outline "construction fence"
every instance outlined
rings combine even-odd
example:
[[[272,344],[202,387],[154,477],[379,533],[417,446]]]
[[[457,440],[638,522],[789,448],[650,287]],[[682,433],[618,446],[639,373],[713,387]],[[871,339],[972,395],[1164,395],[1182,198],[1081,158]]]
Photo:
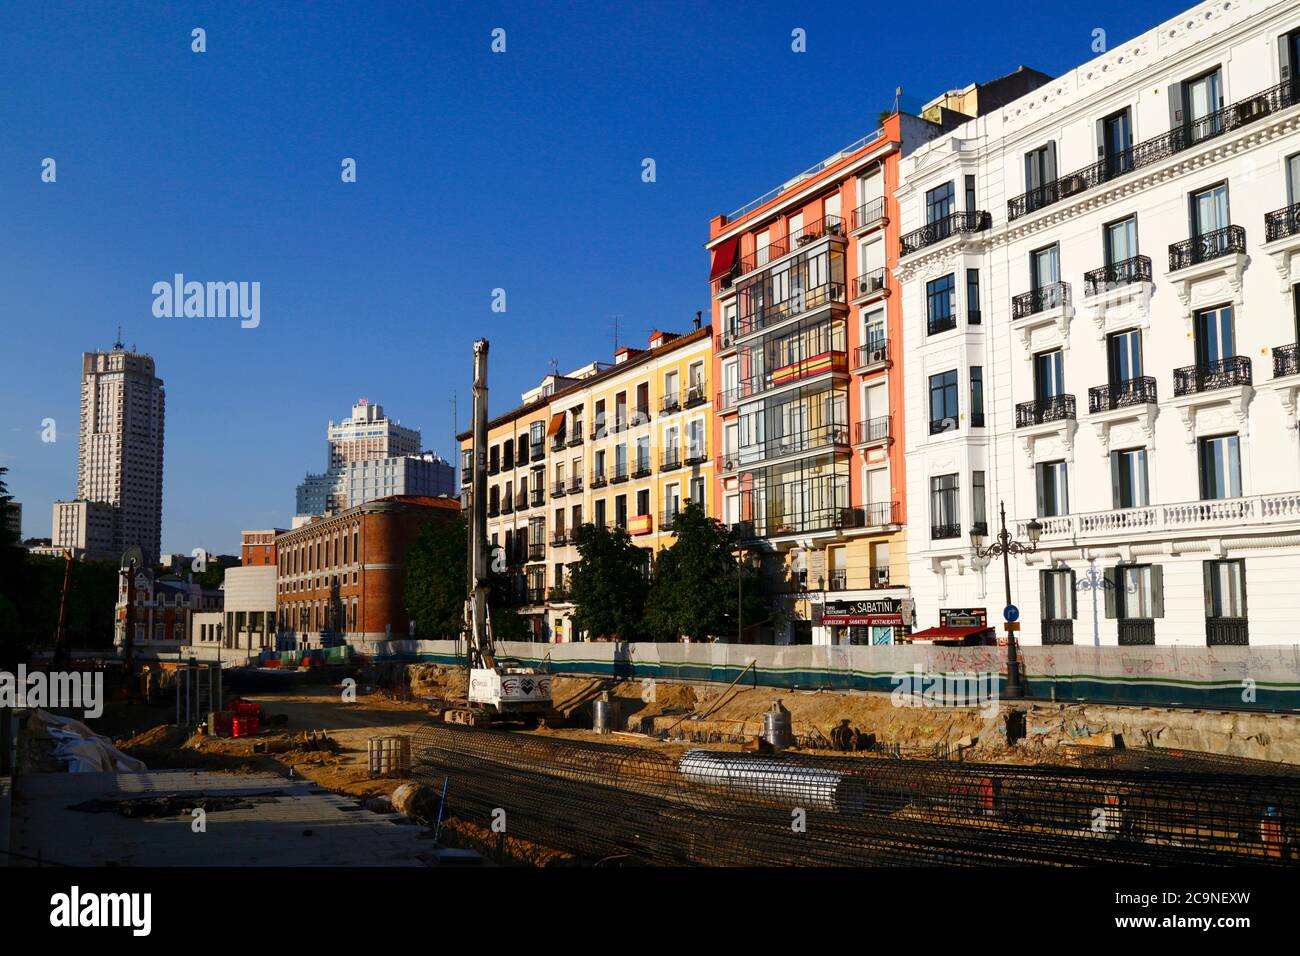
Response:
[[[939,675],[997,675],[1000,693],[1006,681],[1006,647],[956,647],[933,645],[839,646],[589,642],[560,644],[501,642],[497,657],[513,657],[558,673],[635,680],[730,682],[745,672],[743,683],[768,687],[891,692],[905,685],[918,692],[917,682]],[[1018,648],[1029,696],[1037,700],[1180,706],[1277,712],[1300,710],[1300,645],[1247,647],[1200,647],[1032,646]],[[399,641],[354,644],[355,650],[373,659],[452,664],[465,663],[463,641]]]

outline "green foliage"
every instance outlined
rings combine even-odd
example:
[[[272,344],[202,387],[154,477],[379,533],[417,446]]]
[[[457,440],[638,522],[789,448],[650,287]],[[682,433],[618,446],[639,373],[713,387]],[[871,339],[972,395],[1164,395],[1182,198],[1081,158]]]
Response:
[[[571,624],[576,632],[585,632],[589,639],[606,637],[621,640],[636,640],[643,634],[643,614],[648,588],[646,573],[647,552],[633,545],[627,531],[621,528],[609,529],[586,523],[578,528],[575,537],[580,560],[570,567],[569,590],[575,608]]]
[[[676,516],[673,527],[675,542],[659,554],[654,583],[646,605],[646,628],[659,640],[674,640],[684,635],[695,641],[734,635],[737,628],[738,599],[744,599],[746,622],[755,624],[768,613],[756,597],[756,589],[747,578],[743,592],[738,590],[737,539],[717,519],[709,517],[697,502],[688,502],[686,508]]]
[[[468,528],[463,515],[457,514],[449,520],[431,522],[423,527],[406,555],[404,589],[405,604],[409,614],[416,621],[416,637],[423,639],[443,639],[456,637],[462,629],[467,586],[468,549]]]
[[[407,553],[405,561],[404,590],[405,607],[416,622],[416,636],[420,639],[452,639],[461,634],[464,624],[464,607],[468,592],[468,523],[463,514],[457,513],[452,519],[432,522],[424,526]],[[528,626],[508,604],[508,590],[504,576],[489,572],[489,603],[495,640],[528,640]]]

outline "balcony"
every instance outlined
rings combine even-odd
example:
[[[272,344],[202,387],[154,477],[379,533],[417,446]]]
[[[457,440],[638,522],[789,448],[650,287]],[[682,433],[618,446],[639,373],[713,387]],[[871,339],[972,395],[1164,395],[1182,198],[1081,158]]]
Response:
[[[1069,283],[1061,281],[1052,283],[1012,297],[1012,320],[1017,320],[1063,308],[1071,304],[1071,292]]]
[[[567,493],[571,495],[577,494],[581,494],[583,490],[583,482],[581,476],[576,475],[569,479]]]
[[[546,551],[545,541],[538,541],[528,543],[528,561],[539,561],[545,559]]]
[[[1040,519],[1042,541],[1069,546],[1078,541],[1107,539],[1125,541],[1181,536],[1196,538],[1214,530],[1228,531],[1254,525],[1282,526],[1287,525],[1300,526],[1300,491],[1247,497],[1201,500],[1163,505],[1151,505],[1125,509],[1116,509]],[[1024,537],[1028,534],[1026,521],[1016,521],[1016,537]]]
[[[778,537],[788,535],[836,531],[864,527],[864,514],[861,508],[824,507],[789,513],[771,513],[761,516],[751,524],[753,533],[759,537]]]
[[[1265,217],[1265,242],[1273,242],[1286,238],[1300,235],[1300,203],[1267,213]]]
[[[698,446],[689,447],[685,459],[685,464],[689,467],[701,465],[708,461],[708,456],[705,444],[701,442]]]
[[[650,458],[646,456],[644,457],[639,457],[636,461],[633,469],[632,476],[635,480],[647,477],[652,474],[652,468]]]
[[[830,341],[806,344],[814,348],[821,347],[827,349],[803,358],[795,358],[768,372],[758,372],[740,380],[738,389],[739,399],[748,400],[763,394],[795,383],[828,375],[848,375],[848,355],[843,342],[843,329],[837,329],[836,334],[817,337]],[[791,354],[797,350],[792,348]]]
[[[855,444],[859,446],[875,446],[888,444],[891,440],[891,420],[889,416],[882,416],[857,422],[855,438]]]
[[[684,397],[684,407],[688,409],[707,403],[707,391],[702,382],[687,387]]]
[[[1115,410],[1127,407],[1157,403],[1157,383],[1154,377],[1145,376],[1091,388],[1088,390],[1089,414]]]
[[[958,522],[954,524],[932,524],[931,529],[931,540],[949,540],[961,538],[961,526]]]
[[[1246,235],[1243,227],[1231,225],[1223,228],[1195,236],[1169,246],[1169,272],[1176,272],[1203,263],[1234,254],[1246,255]]]
[[[1125,618],[1118,621],[1118,645],[1125,646],[1155,645],[1155,624],[1153,619],[1133,618]]]
[[[680,393],[675,391],[664,395],[661,401],[659,411],[661,415],[674,413],[680,410],[682,406],[680,397]]]
[[[538,487],[531,490],[530,495],[530,503],[532,507],[537,507],[543,505],[545,498],[545,492],[543,488]]]
[[[991,215],[986,211],[969,211],[953,213],[906,234],[900,238],[900,256],[906,256],[955,236],[965,236],[977,233],[991,228]]]
[[[487,510],[488,517],[497,517],[500,513],[500,507],[499,503],[494,502],[489,504]]]
[[[927,322],[927,331],[928,335],[934,335],[953,330],[957,328],[957,316],[955,311],[945,315],[929,315]]]
[[[837,569],[829,572],[826,585],[827,591],[842,591],[848,589],[848,581],[847,570],[843,569]]]
[[[528,495],[524,491],[515,496],[515,509],[518,511],[523,511],[528,509]]]
[[[856,363],[853,370],[856,373],[866,373],[890,367],[892,363],[889,353],[888,341],[884,339],[878,339],[858,347],[856,351]]]
[[[741,467],[753,467],[763,463],[793,455],[823,450],[827,448],[840,447],[847,450],[849,435],[849,425],[833,423],[770,437],[761,442],[742,445],[736,456]]]
[[[729,451],[715,457],[715,469],[720,473],[730,473],[735,471],[739,466],[739,453],[735,451]]]
[[[550,539],[550,545],[553,547],[563,547],[568,545],[572,540],[570,533],[564,529],[559,529],[553,533]]]
[[[575,447],[583,444],[584,440],[584,433],[581,427],[581,423],[577,423],[572,434],[567,441],[567,447]]]
[[[545,458],[545,447],[544,443],[530,444],[530,460],[540,462]]]
[[[1207,617],[1205,622],[1206,628],[1206,646],[1247,646],[1249,642],[1248,618]]]
[[[673,530],[677,518],[680,513],[680,508],[668,508],[661,513],[660,522],[660,530],[665,532]]]
[[[900,524],[900,504],[896,501],[882,501],[865,504],[863,510],[864,527],[873,528],[885,527]]]
[[[883,196],[866,202],[856,208],[852,213],[850,219],[850,232],[856,232],[887,223],[885,200]]]
[[[593,489],[602,488],[607,485],[606,477],[603,471],[593,471],[590,486]]]
[[[1174,396],[1184,396],[1238,386],[1248,386],[1252,384],[1251,360],[1244,356],[1233,356],[1228,358],[1204,364],[1194,365],[1174,370]]]
[[[1041,620],[1041,644],[1046,645],[1073,645],[1073,620],[1069,619],[1053,620]]]
[[[795,290],[786,298],[780,301],[755,305],[749,314],[742,316],[739,327],[738,340],[750,337],[801,315],[809,314],[823,309],[839,307],[842,312],[846,305],[846,285],[841,282],[827,282],[819,286],[802,290]]]
[[[1072,421],[1076,419],[1075,396],[1071,394],[1060,394],[1016,404],[1016,428],[1063,421]]]
[[[681,449],[677,448],[670,448],[663,451],[661,455],[660,471],[669,471],[678,469],[682,467]]]
[[[715,411],[719,412],[733,408],[737,405],[740,397],[740,387],[734,387],[729,389],[721,390],[716,394],[715,401]]]
[[[550,445],[551,451],[563,451],[566,447],[566,442],[564,432],[560,431],[555,434],[552,438]]]
[[[1276,347],[1272,350],[1273,362],[1273,377],[1278,378],[1293,375],[1300,374],[1300,357],[1297,353],[1300,348],[1297,344],[1294,343],[1280,347]]]
[[[568,603],[570,599],[569,590],[563,587],[552,587],[548,593],[548,601],[555,603]]]
[[[610,483],[614,484],[628,482],[629,476],[626,463],[621,465],[616,465],[610,477]]]
[[[750,255],[740,259],[737,276],[742,276],[766,267],[793,251],[828,237],[840,237],[844,235],[844,223],[840,217],[832,215],[813,222],[799,230],[796,234],[770,242],[768,246],[758,249]]]
[[[590,440],[597,441],[606,437],[606,430],[603,424],[593,427],[590,433]]]
[[[887,270],[882,267],[859,275],[853,284],[853,291],[854,301],[865,301],[874,297],[881,297],[890,295]]]
[[[500,472],[500,465],[499,460],[493,460],[489,462],[487,473],[490,476],[494,476]]]
[[[567,494],[565,481],[559,480],[552,484],[551,489],[551,498],[557,498],[562,497]]]
[[[1201,143],[1288,107],[1297,102],[1296,85],[1285,82],[1190,123],[1184,124],[1081,169],[1067,174],[1008,201],[1008,220],[1012,220],[1078,194],[1133,171],[1160,161]]]
[[[514,509],[513,499],[507,495],[501,503],[500,508],[501,515],[513,513]]]
[[[1085,273],[1085,297],[1097,296],[1111,290],[1138,283],[1150,283],[1152,279],[1151,259],[1141,254]]]
[[[526,604],[532,606],[540,605],[544,603],[545,588],[540,587],[531,587],[526,589],[525,596]]]

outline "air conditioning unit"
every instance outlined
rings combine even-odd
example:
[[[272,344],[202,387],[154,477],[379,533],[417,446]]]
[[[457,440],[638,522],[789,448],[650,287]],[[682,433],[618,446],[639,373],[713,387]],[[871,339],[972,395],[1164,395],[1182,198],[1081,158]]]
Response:
[[[868,354],[868,360],[867,364],[872,364],[887,361],[887,348],[882,346],[877,348],[871,349]]]

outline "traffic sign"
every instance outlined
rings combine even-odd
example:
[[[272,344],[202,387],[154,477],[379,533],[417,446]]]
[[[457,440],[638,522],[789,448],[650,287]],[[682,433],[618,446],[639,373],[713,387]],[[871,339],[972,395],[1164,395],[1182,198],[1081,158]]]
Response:
[[[1015,605],[1009,604],[1004,609],[1003,614],[1005,622],[1014,622],[1018,620],[1019,616],[1019,610]]]

